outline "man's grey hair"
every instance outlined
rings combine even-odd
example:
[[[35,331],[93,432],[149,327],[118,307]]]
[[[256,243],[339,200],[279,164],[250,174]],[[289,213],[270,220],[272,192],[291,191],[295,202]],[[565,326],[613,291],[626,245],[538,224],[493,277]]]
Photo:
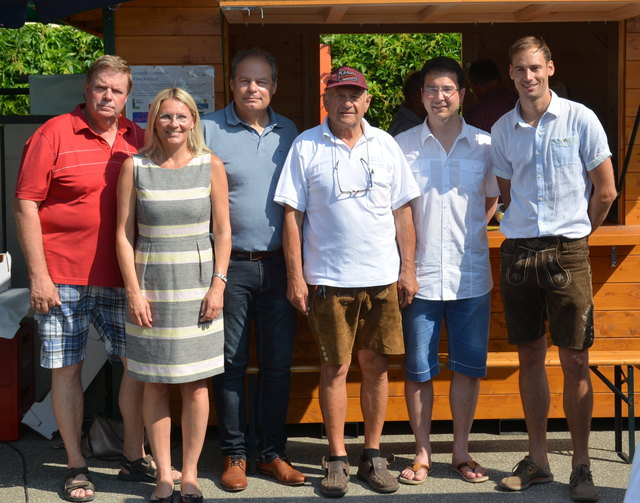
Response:
[[[268,52],[258,47],[246,50],[242,50],[235,54],[231,63],[231,79],[235,78],[239,64],[245,59],[250,58],[259,58],[264,60],[271,67],[272,81],[276,83],[278,76],[278,63],[274,56]]]

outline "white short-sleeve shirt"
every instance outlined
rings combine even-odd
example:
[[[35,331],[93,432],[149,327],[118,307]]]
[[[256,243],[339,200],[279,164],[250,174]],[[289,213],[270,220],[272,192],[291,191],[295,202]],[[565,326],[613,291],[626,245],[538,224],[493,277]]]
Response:
[[[416,274],[420,288],[416,297],[429,300],[454,300],[483,296],[492,289],[492,282],[486,226],[486,199],[499,195],[496,179],[491,170],[491,136],[485,132],[463,122],[461,132],[448,154],[424,123],[398,135],[396,139],[404,153],[421,191],[421,196],[411,202],[417,238],[416,259]]]
[[[419,195],[419,191],[402,152],[393,138],[385,132],[370,126],[363,120],[363,134],[352,149],[332,134],[327,122],[304,132],[294,141],[283,168],[273,200],[305,213],[303,228],[303,268],[305,281],[310,284],[340,287],[366,287],[390,284],[398,280],[400,263],[393,212]]]
[[[584,105],[561,98],[551,91],[551,102],[535,128],[523,121],[520,111],[520,104],[497,121],[492,128],[494,175],[511,181],[511,202],[501,222],[501,232],[508,238],[525,238],[560,235],[570,238],[581,238],[591,233],[591,224],[588,215],[588,204],[592,188],[588,172],[598,166],[611,156],[605,132],[596,115]]]

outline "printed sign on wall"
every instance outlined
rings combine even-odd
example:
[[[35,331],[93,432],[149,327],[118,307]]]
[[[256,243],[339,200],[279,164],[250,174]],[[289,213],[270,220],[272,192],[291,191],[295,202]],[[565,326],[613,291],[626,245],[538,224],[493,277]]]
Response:
[[[158,92],[169,87],[181,87],[190,93],[195,100],[201,115],[214,110],[214,66],[202,65],[193,65],[191,66],[132,66],[133,82],[133,89],[129,95],[126,110],[126,116],[141,127],[146,127],[149,106]]]

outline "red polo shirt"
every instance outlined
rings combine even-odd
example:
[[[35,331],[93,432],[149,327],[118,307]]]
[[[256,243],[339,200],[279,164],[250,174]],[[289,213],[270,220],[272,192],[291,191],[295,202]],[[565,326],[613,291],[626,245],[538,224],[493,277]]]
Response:
[[[73,112],[50,119],[34,133],[25,145],[15,193],[16,198],[40,202],[39,210],[46,261],[51,278],[55,283],[113,287],[123,285],[115,250],[116,206],[116,192],[119,173],[122,162],[144,144],[144,134],[141,128],[121,115],[118,121],[118,131],[112,148],[102,137],[92,131],[81,112],[84,105],[79,105]]]

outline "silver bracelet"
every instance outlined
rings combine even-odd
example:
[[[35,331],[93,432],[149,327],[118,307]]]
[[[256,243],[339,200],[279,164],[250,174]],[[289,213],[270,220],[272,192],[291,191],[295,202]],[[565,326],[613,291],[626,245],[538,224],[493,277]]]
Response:
[[[219,272],[214,272],[213,275],[214,277],[218,277],[219,278],[226,284],[228,280],[227,276]]]

